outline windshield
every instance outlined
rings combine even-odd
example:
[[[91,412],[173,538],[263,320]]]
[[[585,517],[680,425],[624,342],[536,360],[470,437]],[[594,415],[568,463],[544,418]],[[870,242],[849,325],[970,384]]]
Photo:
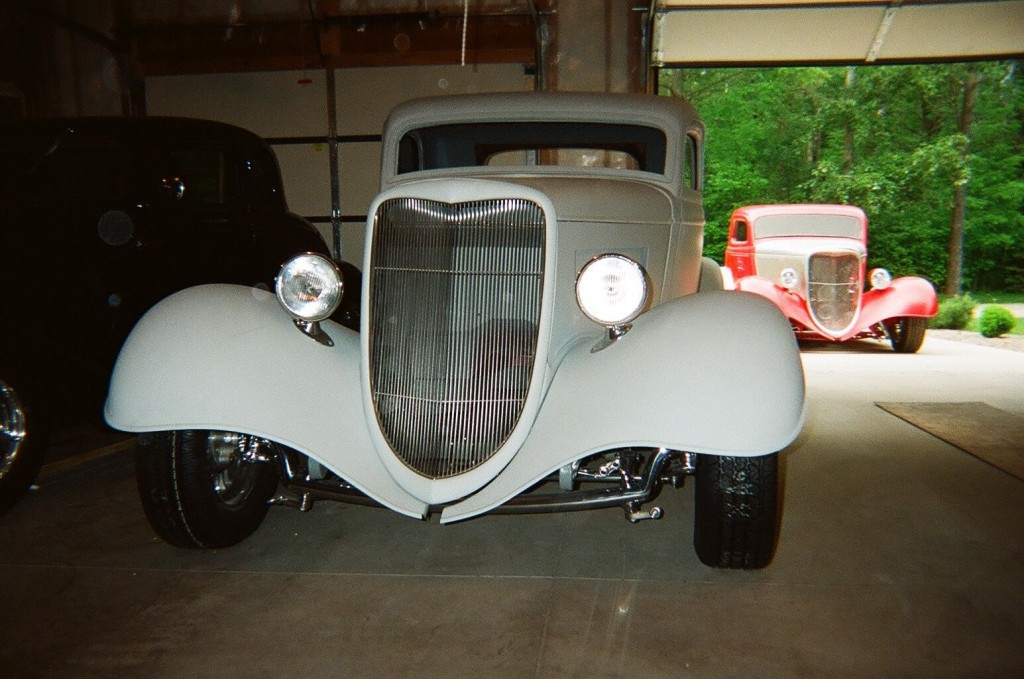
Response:
[[[398,173],[447,168],[499,166],[555,166],[594,167],[635,170],[660,174],[665,173],[666,137],[660,129],[637,125],[586,123],[513,123],[503,122],[441,125],[417,129],[406,134],[400,141]]]
[[[805,236],[846,237],[860,240],[862,236],[862,224],[858,218],[846,215],[810,214],[780,214],[760,217],[755,223],[754,234],[757,239],[772,237]]]

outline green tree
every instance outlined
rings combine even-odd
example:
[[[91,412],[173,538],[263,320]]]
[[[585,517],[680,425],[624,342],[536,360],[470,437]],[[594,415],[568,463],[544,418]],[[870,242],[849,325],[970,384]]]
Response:
[[[839,202],[859,205],[868,213],[870,264],[889,267],[895,275],[920,274],[939,284],[961,280],[970,288],[1024,289],[1024,264],[1019,243],[1024,242],[1024,185],[1022,178],[1024,104],[1017,61],[964,64],[809,68],[675,70],[661,72],[662,94],[684,96],[698,108],[708,127],[705,206],[708,220],[707,254],[721,259],[728,216],[735,207],[746,204],[792,202]],[[971,125],[964,126],[965,90],[970,86],[973,98]],[[963,242],[963,255],[950,257],[950,243]],[[950,270],[950,262],[963,263],[962,275]],[[958,224],[963,236],[950,237],[951,225]]]

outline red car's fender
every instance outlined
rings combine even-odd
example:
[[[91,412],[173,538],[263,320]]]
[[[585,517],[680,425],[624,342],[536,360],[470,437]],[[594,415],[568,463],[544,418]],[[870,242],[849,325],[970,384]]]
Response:
[[[782,312],[790,320],[811,329],[816,328],[809,315],[805,300],[799,295],[784,289],[765,278],[756,275],[743,277],[736,280],[735,289],[753,293],[766,298],[773,302]]]
[[[858,325],[861,329],[865,329],[890,318],[911,317],[930,317],[936,315],[938,308],[936,291],[930,282],[920,277],[909,276],[894,279],[888,287],[882,290],[876,289],[868,290],[863,294],[860,318]]]
[[[871,328],[876,324],[891,318],[912,317],[931,317],[937,313],[937,295],[931,283],[923,278],[910,276],[896,279],[884,290],[872,289],[862,295],[860,315],[857,324],[842,336],[833,339],[843,341],[850,339]],[[747,276],[736,280],[735,289],[757,294],[770,300],[794,323],[820,334],[810,316],[804,299],[799,295],[781,288],[769,280],[758,276]]]

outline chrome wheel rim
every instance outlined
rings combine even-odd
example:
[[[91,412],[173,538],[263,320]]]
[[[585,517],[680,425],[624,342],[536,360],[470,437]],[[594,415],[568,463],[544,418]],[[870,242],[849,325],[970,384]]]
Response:
[[[212,431],[207,438],[207,455],[213,466],[213,489],[217,497],[226,507],[233,508],[242,506],[253,491],[259,480],[261,472],[259,465],[264,464],[266,460],[260,449],[266,442],[254,437],[232,432]]]
[[[15,390],[0,380],[0,480],[10,472],[23,445],[26,434],[24,410]]]
[[[899,319],[891,324],[889,329],[891,338],[895,343],[901,341],[906,331],[906,319]]]

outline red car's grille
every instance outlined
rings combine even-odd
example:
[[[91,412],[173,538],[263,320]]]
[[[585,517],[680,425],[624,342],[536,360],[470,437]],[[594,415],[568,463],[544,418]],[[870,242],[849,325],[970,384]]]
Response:
[[[429,478],[445,478],[467,472],[489,459],[507,438],[520,418],[533,374],[543,286],[545,223],[543,208],[530,200],[502,199],[453,204],[402,197],[382,203],[375,216],[369,276],[369,380],[378,423],[391,448],[411,469]]]
[[[817,253],[810,256],[808,271],[808,296],[810,313],[822,330],[837,335],[847,330],[855,321],[859,308],[862,285],[860,278],[860,259],[856,253],[845,252],[843,253]]]

